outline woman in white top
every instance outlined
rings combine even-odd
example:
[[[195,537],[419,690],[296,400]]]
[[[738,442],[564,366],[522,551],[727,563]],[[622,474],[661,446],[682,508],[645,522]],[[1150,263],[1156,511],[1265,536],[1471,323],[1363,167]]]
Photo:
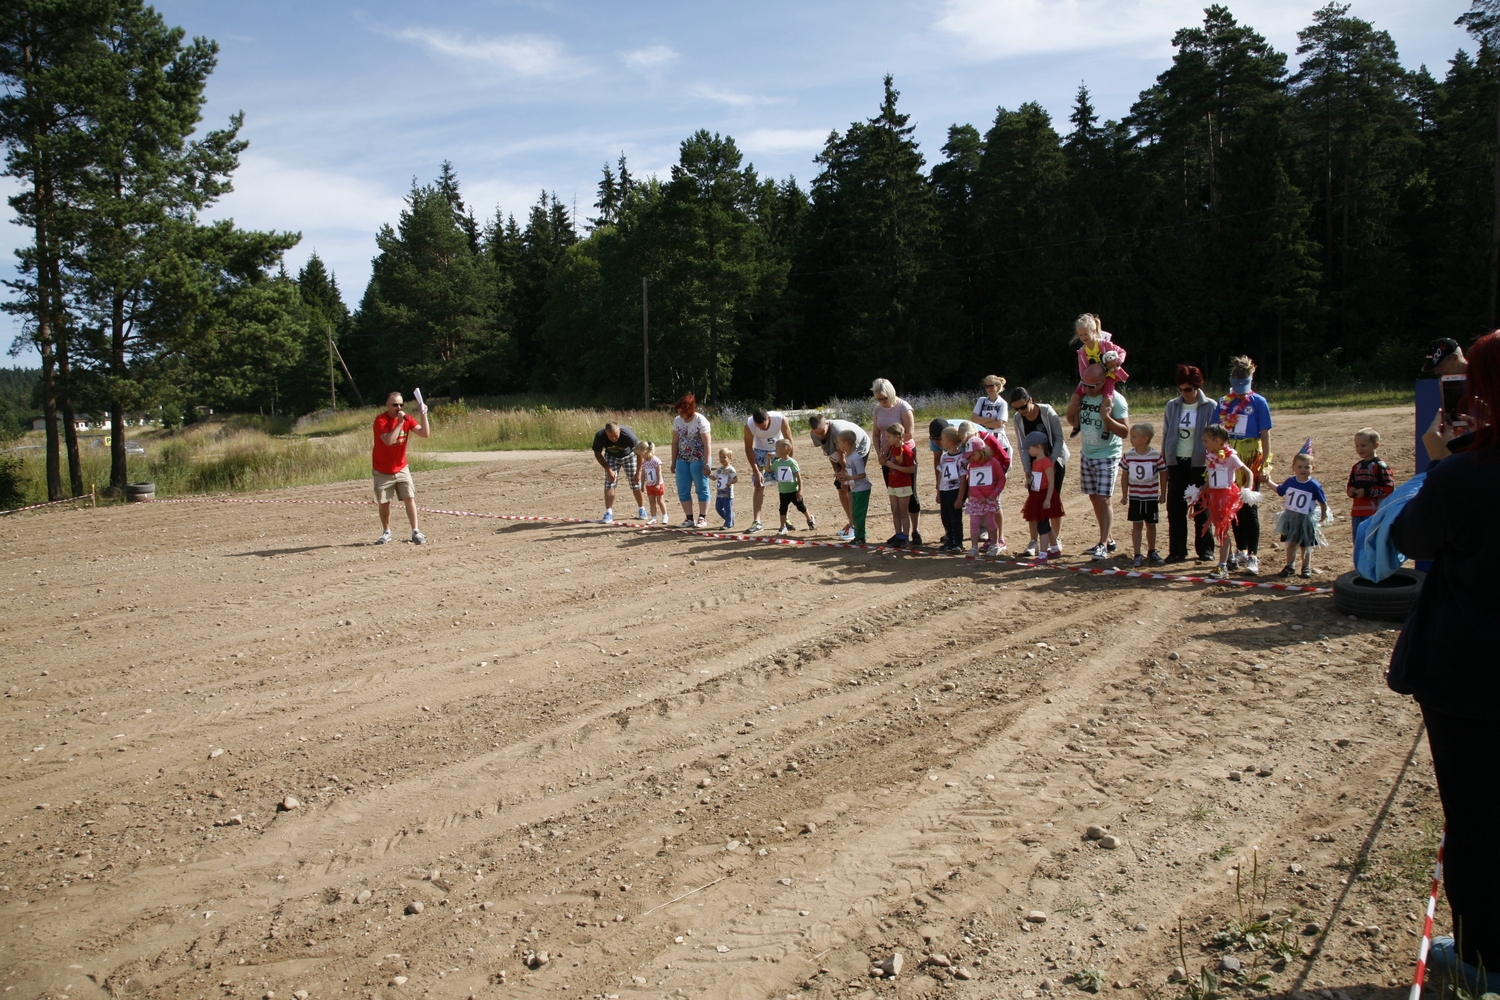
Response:
[[[972,412],[974,422],[994,432],[1005,447],[1006,451],[1014,455],[1014,450],[1008,437],[1007,427],[1010,417],[1009,404],[1000,396],[1008,381],[1003,376],[989,375],[981,382],[985,395],[978,398]]]
[[[875,449],[883,449],[885,428],[889,425],[899,423],[903,429],[903,442],[914,441],[914,408],[903,399],[897,396],[893,384],[888,380],[882,378],[874,380],[871,390],[875,403],[873,415],[873,432],[871,438]],[[913,548],[923,545],[918,528],[918,516],[921,508],[915,488],[907,503],[911,521],[911,532],[909,543]],[[882,475],[888,484],[889,470],[882,464]],[[886,542],[889,546],[895,544],[898,539],[894,537]]]
[[[782,438],[790,438],[789,429],[784,415],[778,411],[756,408],[746,420],[744,435],[744,447],[747,460],[751,465],[753,477],[753,522],[748,530],[754,532],[762,530],[760,514],[763,505],[765,486],[765,476],[770,462],[776,458],[776,441]]]
[[[709,498],[708,457],[711,453],[711,427],[707,418],[697,412],[695,394],[687,393],[677,401],[671,444],[671,455],[679,500],[682,504],[685,516],[682,527],[707,527],[706,512]],[[698,515],[695,522],[692,511],[692,497],[695,492],[698,500]]]

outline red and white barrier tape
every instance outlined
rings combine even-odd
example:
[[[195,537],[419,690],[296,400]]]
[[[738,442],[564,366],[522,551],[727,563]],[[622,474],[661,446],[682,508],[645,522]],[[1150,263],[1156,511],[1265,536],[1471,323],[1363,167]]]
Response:
[[[1425,976],[1432,935],[1435,914],[1443,868],[1446,831],[1445,827],[1439,843],[1420,945],[1416,969],[1408,1000],[1419,1000]]]
[[[12,514],[68,503],[91,499],[90,495],[81,495],[79,496],[53,501],[23,507],[0,511],[0,515]]]
[[[1129,569],[1061,565],[1045,561],[1029,561],[963,554],[940,553],[933,550],[906,548],[897,549],[885,546],[793,538],[771,534],[740,534],[710,531],[669,524],[647,525],[637,521],[617,521],[610,526],[635,530],[669,530],[684,534],[715,539],[803,547],[813,547],[910,554],[938,558],[952,558],[981,563],[1073,572],[1088,575],[1205,584],[1298,593],[1330,593],[1331,588],[1237,579],[1217,579],[1203,576],[1146,572]],[[545,522],[575,524],[600,524],[596,519],[543,515],[512,515],[417,507],[423,513],[524,522]],[[280,503],[371,506],[369,501],[231,498],[204,498],[154,499],[146,503]]]

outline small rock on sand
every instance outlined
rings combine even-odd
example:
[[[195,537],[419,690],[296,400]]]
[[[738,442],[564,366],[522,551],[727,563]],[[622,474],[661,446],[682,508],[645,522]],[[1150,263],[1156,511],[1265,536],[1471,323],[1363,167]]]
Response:
[[[410,915],[420,915],[424,909],[424,904],[420,901],[411,901],[406,906],[404,912]]]
[[[1085,832],[1085,838],[1089,840],[1099,840],[1106,835],[1106,829],[1099,825],[1089,825]]]
[[[361,904],[368,902],[372,897],[372,892],[368,889],[364,889],[355,896],[355,902]]]
[[[407,977],[398,975],[393,977],[389,982],[389,985],[397,987],[404,985],[407,981]]]
[[[1027,922],[1041,924],[1046,922],[1048,918],[1044,911],[1035,910],[1027,913],[1025,919]]]
[[[930,965],[947,968],[952,966],[952,962],[945,954],[939,953],[932,953],[927,958],[927,963]]]
[[[281,811],[293,811],[299,808],[301,804],[299,799],[294,796],[288,795],[279,803],[278,808]]]
[[[1220,958],[1219,966],[1222,971],[1231,972],[1238,972],[1241,968],[1241,961],[1237,958],[1231,955],[1226,955]]]
[[[1121,846],[1123,842],[1120,837],[1113,835],[1105,835],[1099,839],[1098,843],[1100,848],[1108,850],[1114,850]]]

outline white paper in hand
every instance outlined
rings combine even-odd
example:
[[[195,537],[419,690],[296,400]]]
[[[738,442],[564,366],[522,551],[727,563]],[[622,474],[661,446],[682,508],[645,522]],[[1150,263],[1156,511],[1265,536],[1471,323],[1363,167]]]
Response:
[[[413,394],[419,406],[420,411],[425,414],[427,410],[420,388],[414,388]]]

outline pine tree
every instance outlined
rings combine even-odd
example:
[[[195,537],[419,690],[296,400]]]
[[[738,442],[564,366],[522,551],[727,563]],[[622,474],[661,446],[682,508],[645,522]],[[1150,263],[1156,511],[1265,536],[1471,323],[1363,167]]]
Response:
[[[1494,151],[1492,155],[1493,199],[1491,230],[1488,251],[1488,314],[1486,326],[1491,329],[1500,326],[1500,92],[1497,91],[1496,102]],[[1482,50],[1492,54],[1500,49],[1500,0],[1471,0],[1471,9],[1459,17],[1455,23],[1464,25],[1481,44]]]

